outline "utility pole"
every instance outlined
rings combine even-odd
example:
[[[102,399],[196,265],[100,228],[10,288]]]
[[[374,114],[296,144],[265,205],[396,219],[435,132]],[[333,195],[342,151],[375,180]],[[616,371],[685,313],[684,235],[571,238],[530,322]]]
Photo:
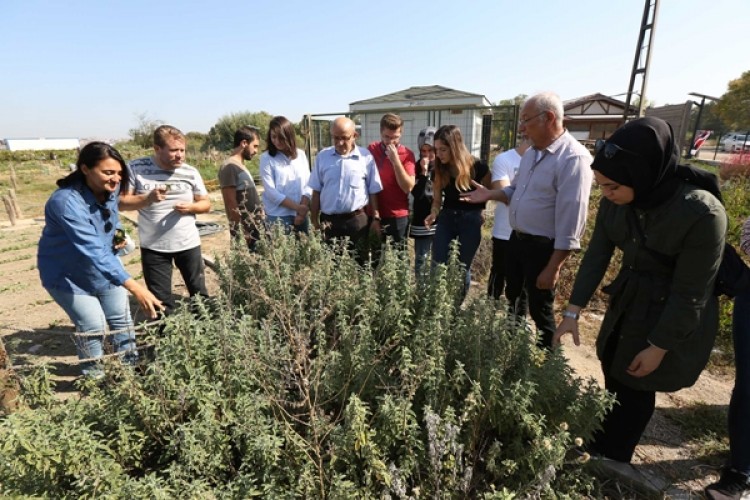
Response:
[[[646,91],[651,52],[654,40],[654,32],[658,10],[658,0],[646,0],[638,40],[627,96],[623,118],[627,121],[631,118],[643,116],[645,108],[646,98]],[[636,78],[640,75],[642,78],[641,83],[640,98],[637,115],[636,117],[630,111],[630,107],[633,100],[633,96]]]

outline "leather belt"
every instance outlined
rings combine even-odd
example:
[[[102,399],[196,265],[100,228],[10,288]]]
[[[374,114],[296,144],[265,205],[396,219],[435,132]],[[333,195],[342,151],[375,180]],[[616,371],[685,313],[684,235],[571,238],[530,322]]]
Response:
[[[536,243],[547,244],[553,243],[555,239],[544,236],[528,234],[514,229],[514,233],[519,240],[524,241],[531,241]]]
[[[348,219],[362,214],[366,212],[363,207],[352,212],[335,214],[330,214],[322,213],[323,217],[333,220],[340,219],[338,220],[344,219]]]

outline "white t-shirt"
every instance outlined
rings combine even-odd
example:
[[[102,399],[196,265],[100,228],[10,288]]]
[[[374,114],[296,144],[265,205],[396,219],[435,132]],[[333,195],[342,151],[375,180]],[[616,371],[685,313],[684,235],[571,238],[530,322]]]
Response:
[[[153,157],[147,157],[132,161],[128,166],[130,171],[129,190],[136,194],[146,194],[159,186],[167,186],[166,199],[149,205],[139,210],[138,231],[141,247],[160,252],[175,253],[200,246],[200,238],[195,222],[195,214],[183,215],[173,209],[177,203],[193,203],[195,195],[204,196],[208,193],[198,170],[191,166],[184,164],[172,171],[163,169],[154,162]]]
[[[514,148],[502,153],[496,157],[492,165],[491,172],[491,178],[492,182],[504,180],[512,182],[520,166],[521,157]],[[492,234],[493,238],[505,240],[509,240],[512,230],[509,221],[509,210],[507,204],[500,202],[496,202],[495,207],[494,224]]]

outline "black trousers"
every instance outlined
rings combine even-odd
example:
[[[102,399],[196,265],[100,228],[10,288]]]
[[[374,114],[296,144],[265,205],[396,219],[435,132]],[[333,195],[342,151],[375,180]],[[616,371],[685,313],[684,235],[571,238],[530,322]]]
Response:
[[[171,314],[176,306],[172,293],[172,266],[173,262],[180,272],[191,297],[197,295],[208,296],[205,284],[204,265],[200,246],[185,251],[170,253],[160,252],[144,248],[141,249],[143,276],[147,287],[165,306],[165,315]]]
[[[499,299],[505,290],[506,280],[506,257],[509,241],[493,237],[492,240],[492,261],[487,290],[488,295],[495,299]],[[522,288],[514,313],[520,316],[525,316],[528,310],[526,291]]]
[[[388,239],[396,250],[406,250],[408,243],[407,237],[409,224],[409,220],[408,216],[401,217],[382,218],[381,222],[382,234],[379,242],[373,242],[373,248],[371,249],[373,265],[377,265],[380,260],[382,251],[382,247]]]
[[[510,305],[511,312],[517,315],[522,315],[521,298],[524,289],[527,295],[529,312],[541,336],[540,345],[547,348],[551,348],[552,339],[556,328],[554,313],[554,290],[543,290],[536,287],[537,277],[548,263],[554,249],[554,240],[537,236],[521,235],[514,230],[508,243],[507,252],[505,261],[506,281],[505,293]]]
[[[361,209],[351,214],[343,215],[331,215],[323,213],[320,214],[320,220],[324,238],[327,242],[333,239],[348,239],[347,248],[354,253],[355,260],[362,266],[366,265],[369,257],[369,247],[368,242],[369,224],[368,215]]]
[[[617,345],[618,333],[616,328],[610,335],[604,353],[602,361],[602,368],[605,378],[605,388],[616,395],[616,403],[612,410],[606,415],[602,424],[603,428],[595,433],[589,449],[611,459],[629,463],[644,431],[654,412],[655,406],[655,392],[632,389],[611,376],[610,368]]]

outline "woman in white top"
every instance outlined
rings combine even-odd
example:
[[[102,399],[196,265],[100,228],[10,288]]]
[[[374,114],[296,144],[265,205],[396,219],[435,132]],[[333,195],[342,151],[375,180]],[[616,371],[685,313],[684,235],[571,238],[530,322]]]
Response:
[[[288,119],[282,116],[276,116],[271,120],[267,137],[267,150],[260,156],[260,174],[264,190],[262,198],[268,224],[281,223],[287,228],[302,232],[308,232],[308,215],[311,191],[307,185],[310,173],[309,163],[304,152],[297,148],[294,126]]]

